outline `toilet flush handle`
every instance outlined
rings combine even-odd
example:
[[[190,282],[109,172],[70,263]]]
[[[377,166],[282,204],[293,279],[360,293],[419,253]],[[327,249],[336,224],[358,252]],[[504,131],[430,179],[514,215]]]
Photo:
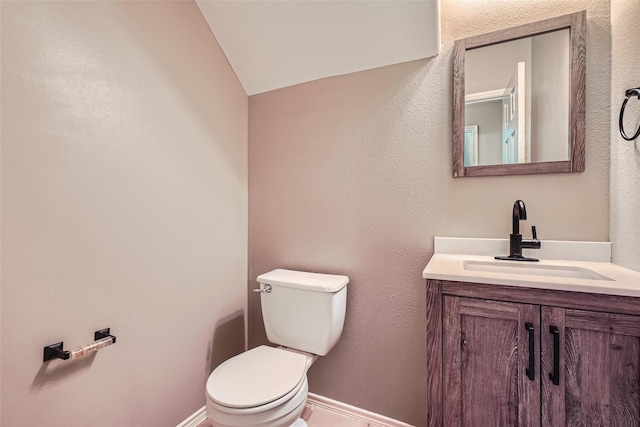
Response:
[[[267,284],[265,284],[262,288],[254,289],[253,292],[258,293],[271,293],[272,289],[271,285]]]

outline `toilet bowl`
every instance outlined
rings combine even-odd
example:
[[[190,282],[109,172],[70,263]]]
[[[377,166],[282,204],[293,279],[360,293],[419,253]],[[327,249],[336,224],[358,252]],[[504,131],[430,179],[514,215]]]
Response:
[[[296,426],[307,426],[300,418],[307,400],[308,388],[306,377],[301,384],[300,388],[293,396],[288,399],[283,399],[276,405],[267,405],[251,408],[246,408],[246,412],[242,409],[227,408],[217,404],[211,400],[207,400],[206,408],[209,419],[213,427],[238,427],[242,426],[263,427],[289,427],[293,425],[297,422]]]
[[[343,327],[346,304],[346,291],[347,277],[278,269],[258,277],[261,288],[256,290],[261,294],[262,311],[268,340],[281,347],[259,346],[231,358],[219,365],[210,375],[206,384],[206,404],[207,416],[214,427],[302,427],[307,425],[300,417],[307,399],[308,389],[307,371],[320,355],[326,355],[339,339]]]
[[[306,402],[308,391],[307,370],[315,359],[313,356],[285,349],[266,346],[260,346],[227,360],[213,371],[206,384],[207,414],[214,427],[248,426],[289,427],[300,417]]]

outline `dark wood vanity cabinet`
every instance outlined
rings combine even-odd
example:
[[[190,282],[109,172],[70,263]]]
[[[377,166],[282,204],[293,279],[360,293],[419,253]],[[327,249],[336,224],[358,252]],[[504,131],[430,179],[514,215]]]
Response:
[[[433,280],[427,280],[427,320],[428,426],[640,426],[640,298],[635,298]]]
[[[640,316],[614,313],[541,306],[542,327],[542,394],[542,424],[552,426],[640,426]],[[558,327],[559,359],[558,385],[544,379],[545,372],[554,372],[554,337],[548,332],[551,327]]]
[[[534,359],[533,366],[529,367],[529,334],[535,335],[539,327],[539,316],[534,305],[511,303],[453,296],[443,296],[443,411],[445,415],[445,426],[471,426],[475,425],[498,426],[539,425],[539,397],[540,383]],[[525,375],[525,368],[529,370],[532,379]]]

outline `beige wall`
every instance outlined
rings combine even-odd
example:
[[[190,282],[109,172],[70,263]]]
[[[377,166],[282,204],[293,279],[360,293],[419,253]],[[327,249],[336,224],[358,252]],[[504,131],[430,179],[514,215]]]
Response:
[[[1,425],[106,426],[174,425],[203,404],[204,380],[214,365],[242,348],[242,316],[246,300],[247,98],[193,3],[132,3],[2,2],[2,142]],[[637,144],[621,141],[615,124],[624,89],[636,86],[633,42],[637,5],[633,2],[613,3],[603,0],[532,2],[442,0],[442,54],[435,58],[305,84],[249,98],[249,204],[249,289],[254,288],[256,275],[278,266],[350,275],[347,321],[341,342],[309,372],[312,391],[421,426],[425,419],[424,283],[419,274],[431,255],[435,235],[505,237],[509,234],[511,204],[522,197],[542,239],[609,240],[609,157],[611,153],[611,239],[614,243],[614,261],[639,270],[638,197],[640,178]],[[584,9],[588,9],[587,170],[583,174],[451,179],[451,47],[454,39],[522,23]],[[79,362],[41,364],[41,346],[63,339],[67,348],[89,341],[94,330],[110,325],[119,343]],[[265,341],[257,298],[250,292],[250,346]]]
[[[612,1],[612,41],[611,142],[611,212],[610,233],[613,244],[613,261],[626,267],[640,271],[640,138],[632,142],[626,141],[620,136],[618,122],[620,110],[626,89],[640,87],[640,43],[638,43],[638,27],[637,18],[640,14],[640,1]],[[625,131],[628,136],[632,136],[640,124],[640,104],[636,97],[629,99],[625,113]]]
[[[1,426],[173,426],[204,404],[204,382],[213,365],[244,348],[243,317],[246,303],[247,229],[247,98],[194,2],[18,2],[2,1],[2,319]],[[67,349],[92,341],[94,330],[110,326],[118,342],[90,357],[71,362],[42,363],[42,346],[63,340]]]
[[[432,254],[433,236],[507,237],[510,231],[512,203],[520,197],[527,203],[530,223],[537,225],[541,239],[608,240],[610,104],[610,12],[607,0],[534,2],[506,0],[498,1],[442,0],[442,52],[438,57],[309,83],[249,97],[249,289],[255,286],[256,275],[277,267],[346,274],[350,277],[346,324],[342,339],[328,356],[319,359],[309,372],[311,391],[420,426],[425,425],[425,285],[420,273]],[[452,179],[451,167],[451,136],[452,44],[455,39],[584,9],[588,11],[586,171],[580,174]],[[249,294],[249,343],[251,347],[265,341],[258,298]]]

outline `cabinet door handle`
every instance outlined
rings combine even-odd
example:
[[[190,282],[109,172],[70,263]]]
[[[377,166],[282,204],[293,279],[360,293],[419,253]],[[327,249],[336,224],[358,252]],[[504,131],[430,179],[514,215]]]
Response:
[[[529,354],[529,366],[526,370],[526,374],[530,381],[535,381],[535,341],[534,336],[535,336],[533,324],[531,323],[525,323],[525,328],[528,332]]]
[[[550,379],[554,385],[559,385],[560,377],[559,379],[560,371],[560,332],[557,326],[550,326],[549,330],[553,337],[553,372],[548,374]]]

